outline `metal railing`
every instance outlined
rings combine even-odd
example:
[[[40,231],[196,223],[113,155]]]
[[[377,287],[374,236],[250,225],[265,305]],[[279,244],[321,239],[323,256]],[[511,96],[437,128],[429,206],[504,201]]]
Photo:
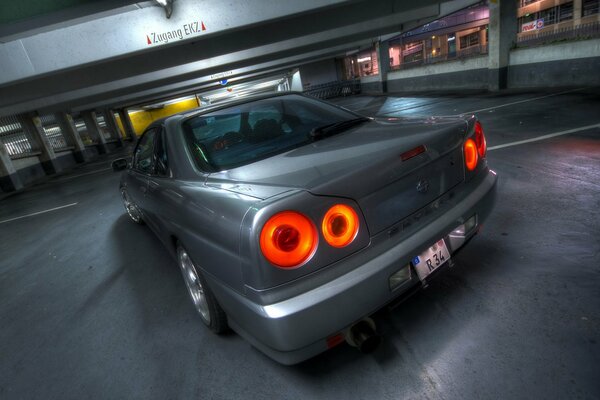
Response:
[[[576,40],[600,37],[600,21],[571,27],[566,27],[553,30],[543,31],[536,33],[528,33],[517,38],[517,46],[520,47],[534,46],[538,45],[570,40]]]
[[[11,159],[25,158],[26,157],[33,156],[39,153],[25,133],[21,124],[16,116],[0,117],[0,139],[3,143]]]
[[[63,134],[63,133],[58,123],[55,119],[54,115],[51,114],[47,115],[40,116],[40,118],[44,131],[52,148],[56,151],[68,150],[72,148],[72,145]]]
[[[361,86],[360,79],[352,79],[354,80],[336,81],[312,86],[308,89],[303,91],[304,93],[321,99],[324,99],[361,93]]]
[[[423,66],[440,62],[458,59],[460,60],[481,55],[488,53],[488,47],[486,43],[485,45],[478,45],[472,46],[454,53],[444,54],[434,56],[432,55],[426,55],[425,58],[419,60],[408,62],[404,62],[398,65],[392,65],[390,69],[393,70],[401,70]]]

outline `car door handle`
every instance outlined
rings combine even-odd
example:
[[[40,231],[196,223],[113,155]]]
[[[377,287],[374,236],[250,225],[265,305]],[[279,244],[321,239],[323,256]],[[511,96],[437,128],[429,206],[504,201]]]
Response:
[[[148,189],[144,186],[141,187],[141,192],[145,194],[146,194]]]

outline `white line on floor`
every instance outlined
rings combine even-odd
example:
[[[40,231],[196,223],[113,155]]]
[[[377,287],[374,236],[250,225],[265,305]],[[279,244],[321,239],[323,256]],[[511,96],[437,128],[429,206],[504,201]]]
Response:
[[[585,88],[579,88],[542,96],[534,98],[526,99],[509,103],[503,104],[482,109],[464,112],[461,114],[470,114],[479,113],[485,111],[492,110],[504,107],[506,107],[522,103],[529,102],[550,97],[582,90]]]
[[[65,208],[74,206],[78,204],[78,202],[74,202],[76,203],[73,203],[57,207],[37,212],[17,217],[1,221],[0,220],[0,224],[1,224],[33,216],[41,214],[46,213]]]
[[[508,143],[490,147],[489,146],[488,150],[494,150],[514,146],[522,144],[534,142],[543,140],[559,136],[577,132],[586,130],[594,128],[600,128],[600,123],[595,124],[572,129],[553,133],[529,139]]]

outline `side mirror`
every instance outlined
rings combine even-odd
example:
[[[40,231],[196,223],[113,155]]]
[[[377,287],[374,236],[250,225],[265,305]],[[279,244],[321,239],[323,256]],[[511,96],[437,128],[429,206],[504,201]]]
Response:
[[[123,158],[119,158],[119,159],[114,160],[111,165],[114,172],[122,171],[126,169],[128,165],[128,164],[127,160]]]

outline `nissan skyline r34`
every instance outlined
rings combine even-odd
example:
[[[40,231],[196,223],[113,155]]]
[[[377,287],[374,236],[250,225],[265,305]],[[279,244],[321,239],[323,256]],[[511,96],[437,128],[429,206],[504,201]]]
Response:
[[[139,139],[130,164],[124,158],[113,163],[115,170],[124,170],[119,188],[128,214],[137,223],[145,222],[176,257],[191,299],[202,321],[216,334],[231,328],[268,356],[284,364],[298,363],[344,341],[367,351],[378,342],[371,314],[431,279],[477,231],[494,206],[497,176],[486,164],[486,142],[481,124],[475,117],[368,118],[302,94],[288,92],[244,99],[175,115],[152,123]]]

